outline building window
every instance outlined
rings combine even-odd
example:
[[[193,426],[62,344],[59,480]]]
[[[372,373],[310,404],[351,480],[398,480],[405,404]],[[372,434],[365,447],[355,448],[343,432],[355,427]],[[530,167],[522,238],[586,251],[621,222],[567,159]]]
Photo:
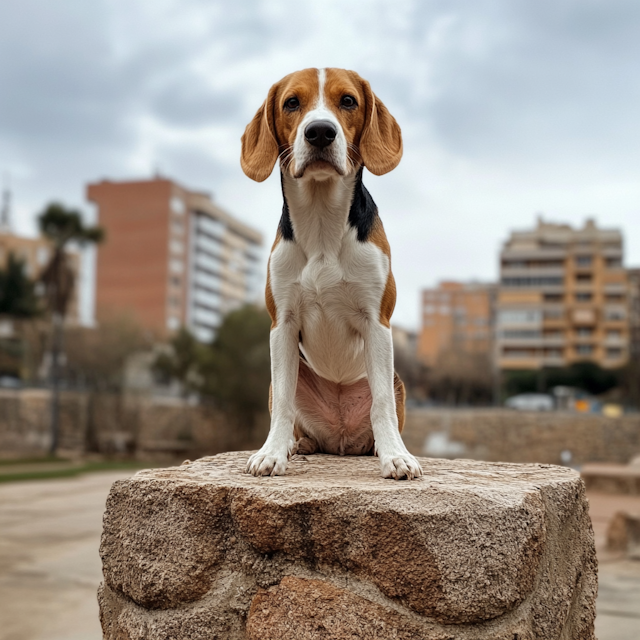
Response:
[[[525,359],[537,356],[535,350],[508,349],[505,349],[503,352],[503,357],[510,359]]]
[[[620,348],[607,348],[606,351],[606,358],[614,360],[615,359],[620,359],[622,356],[622,349]]]
[[[181,277],[173,276],[170,278],[170,284],[174,286],[175,287],[180,287],[182,283]]]
[[[198,218],[198,229],[203,232],[218,238],[222,238],[224,235],[226,227],[221,221],[214,219],[206,215],[200,215]]]
[[[575,257],[575,262],[578,267],[590,267],[592,264],[593,260],[592,256],[588,255],[581,255]]]
[[[181,236],[184,234],[184,226],[182,222],[178,220],[173,220],[171,226],[172,231],[174,235]]]
[[[562,319],[564,314],[563,309],[559,308],[554,309],[550,308],[548,309],[544,309],[543,316],[545,320],[555,320]]]
[[[184,202],[182,198],[175,196],[171,198],[170,207],[173,212],[178,215],[182,215],[185,213],[186,207]]]
[[[541,321],[541,315],[539,310],[513,309],[506,309],[499,312],[498,317],[498,321],[500,325],[529,324],[539,324]]]
[[[184,252],[184,247],[183,243],[179,240],[170,240],[170,251],[175,254],[180,255]]]
[[[184,270],[184,265],[181,259],[170,259],[169,267],[171,272],[177,274],[181,274]]]
[[[543,298],[544,302],[551,303],[553,303],[562,302],[563,298],[562,294],[554,294],[544,293]]]
[[[592,281],[592,276],[589,274],[577,274],[576,277],[576,282],[580,284],[591,283]]]
[[[579,292],[575,294],[575,298],[576,302],[589,302],[591,301],[593,297],[591,293],[581,292]]]
[[[194,301],[199,304],[215,309],[221,306],[221,296],[217,293],[198,288],[194,292]]]
[[[625,310],[621,308],[605,308],[605,319],[615,321],[625,320],[626,316]]]
[[[554,286],[562,286],[564,281],[562,277],[542,276],[537,277],[506,277],[502,278],[502,285],[506,287],[531,287]]]
[[[424,313],[428,315],[432,315],[435,311],[435,306],[431,304],[427,304],[429,305],[425,305],[424,309]]]
[[[582,327],[577,329],[576,330],[576,336],[581,337],[591,337],[593,334],[593,328]]]
[[[576,354],[582,356],[589,356],[593,354],[594,349],[592,345],[577,345],[575,348]]]
[[[606,258],[605,263],[607,268],[610,269],[618,268],[622,267],[622,263],[621,258],[613,257],[609,257],[611,258]]]
[[[508,339],[535,339],[540,337],[540,331],[536,330],[503,330],[502,333],[502,337]]]
[[[623,302],[625,297],[621,294],[606,294],[605,297],[605,301],[608,302]]]
[[[170,330],[177,330],[180,326],[180,322],[179,318],[172,316],[167,318],[167,328]]]
[[[606,337],[612,339],[617,339],[621,338],[622,334],[621,330],[617,329],[608,329],[606,333]]]

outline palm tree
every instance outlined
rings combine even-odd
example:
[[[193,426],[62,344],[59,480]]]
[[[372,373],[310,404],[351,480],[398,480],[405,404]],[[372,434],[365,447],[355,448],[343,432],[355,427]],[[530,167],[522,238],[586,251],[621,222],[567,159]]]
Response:
[[[53,246],[53,253],[40,278],[45,288],[45,296],[48,308],[51,313],[52,330],[51,371],[52,398],[51,403],[51,440],[50,453],[54,455],[58,447],[59,433],[59,387],[60,377],[59,362],[62,349],[63,324],[73,292],[75,284],[74,272],[69,263],[66,249],[70,242],[81,246],[100,243],[104,238],[103,228],[85,226],[79,211],[66,208],[58,203],[50,203],[38,217],[41,234],[50,240]]]

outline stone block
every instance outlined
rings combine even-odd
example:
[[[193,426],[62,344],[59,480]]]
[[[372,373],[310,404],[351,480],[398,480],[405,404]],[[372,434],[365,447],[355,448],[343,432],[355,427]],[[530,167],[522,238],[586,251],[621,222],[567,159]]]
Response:
[[[143,471],[114,485],[107,502],[101,550],[104,578],[99,596],[104,636],[107,640],[184,640],[212,638],[264,640],[365,638],[493,640],[592,640],[597,584],[595,550],[583,483],[576,472],[562,467],[421,459],[425,475],[419,480],[399,482],[381,479],[376,457],[295,456],[284,477],[258,478],[242,473],[249,453],[223,453],[175,468]]]

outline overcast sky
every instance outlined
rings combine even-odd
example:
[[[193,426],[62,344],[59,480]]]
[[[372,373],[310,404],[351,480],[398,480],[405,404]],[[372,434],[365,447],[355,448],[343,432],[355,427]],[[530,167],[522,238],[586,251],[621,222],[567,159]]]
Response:
[[[16,228],[33,234],[33,216],[52,198],[85,208],[84,184],[104,178],[146,178],[158,171],[192,188],[211,191],[219,204],[262,231],[269,247],[280,214],[281,196],[277,173],[260,185],[246,178],[239,167],[240,136],[273,83],[291,71],[307,67],[342,67],[357,70],[394,114],[403,129],[405,155],[398,169],[380,178],[366,173],[365,182],[377,203],[390,240],[399,295],[394,321],[409,328],[418,326],[418,291],[443,279],[492,279],[497,277],[497,251],[510,229],[531,227],[539,211],[549,220],[580,224],[591,215],[602,225],[625,229],[627,264],[640,264],[640,3],[635,0],[387,0],[286,2],[277,0],[3,0],[0,18],[0,170],[11,173]]]

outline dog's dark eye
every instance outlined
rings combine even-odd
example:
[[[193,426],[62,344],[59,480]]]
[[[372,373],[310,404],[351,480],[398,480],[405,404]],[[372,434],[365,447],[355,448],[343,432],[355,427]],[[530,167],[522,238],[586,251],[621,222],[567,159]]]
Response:
[[[344,95],[341,99],[341,106],[348,109],[355,108],[357,105],[356,99],[353,96],[349,95]]]
[[[286,109],[290,111],[295,111],[300,105],[299,101],[297,97],[291,97],[286,100],[284,104],[285,108]]]

